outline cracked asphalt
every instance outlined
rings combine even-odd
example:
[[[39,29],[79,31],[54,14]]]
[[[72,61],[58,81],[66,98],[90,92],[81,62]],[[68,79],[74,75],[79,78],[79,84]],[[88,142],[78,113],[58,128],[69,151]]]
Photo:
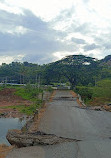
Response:
[[[58,90],[55,95],[53,101],[49,104],[45,113],[40,122],[38,130],[44,132],[48,134],[54,134],[59,137],[61,137],[80,140],[81,141],[73,142],[66,142],[58,144],[52,145],[38,145],[38,146],[15,149],[11,152],[9,154],[6,158],[110,158],[111,156],[111,113],[109,112],[101,111],[97,111],[86,109],[77,108],[79,107],[78,103],[76,102],[76,98],[73,98],[70,92],[71,91],[62,91]]]

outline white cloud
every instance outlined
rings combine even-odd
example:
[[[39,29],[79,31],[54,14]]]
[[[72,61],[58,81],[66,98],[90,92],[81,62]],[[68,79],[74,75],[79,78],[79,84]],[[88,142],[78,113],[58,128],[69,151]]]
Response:
[[[104,0],[106,1],[102,0],[90,0],[89,7],[95,10],[99,15],[100,16],[104,19],[105,18],[111,18],[107,15],[111,15],[111,1],[109,0]]]
[[[110,19],[111,11],[111,0],[51,0],[2,0],[0,3],[0,8],[2,11],[0,17],[0,37],[1,47],[0,53],[2,53],[1,51],[4,50],[8,57],[9,56],[8,49],[13,53],[16,49],[19,55],[20,51],[27,52],[26,56],[28,60],[31,58],[31,62],[36,62],[40,61],[42,64],[45,60],[45,63],[54,60],[60,59],[66,55],[79,54],[89,55],[95,57],[101,58],[111,53],[110,45],[111,31],[111,17]],[[10,60],[14,59],[13,56]]]
[[[55,59],[55,60],[59,60],[66,56],[75,54],[72,52],[67,52],[63,51],[65,52],[54,52],[53,55]],[[77,54],[78,54],[78,53],[77,52]]]
[[[28,29],[27,29],[22,26],[17,26],[13,28],[12,27],[9,31],[8,29],[7,32],[13,34],[19,34],[17,35],[21,34],[24,34],[28,32]]]
[[[71,10],[72,8],[72,15],[71,20],[75,21],[75,20],[80,23],[89,22],[93,23],[98,27],[105,28],[105,27],[110,24],[106,21],[109,19],[110,21],[111,9],[111,1],[109,0],[89,0],[88,3],[84,3],[84,1],[82,0],[60,0],[45,0],[47,1],[41,0],[21,0],[23,1],[17,0],[4,0],[4,2],[0,3],[0,8],[5,10],[6,11],[12,12],[16,14],[23,13],[22,9],[28,9],[33,12],[36,16],[38,16],[47,21],[51,20],[55,18],[59,15],[60,15],[61,11],[66,10]],[[64,19],[64,23],[63,20],[60,27],[60,20],[57,25],[58,26],[55,26],[56,29],[60,29],[62,30],[65,25],[69,26],[69,23],[67,23],[67,19]],[[66,21],[66,25],[65,23]]]
[[[8,33],[14,35],[20,35],[21,34],[22,35],[30,31],[30,30],[22,26],[6,25],[2,24],[0,24],[0,32],[4,33]]]
[[[98,49],[94,49],[96,50],[90,50],[92,51],[85,52],[82,50],[81,49],[81,54],[88,56],[90,56],[98,59],[102,59],[104,56],[102,51]]]
[[[80,34],[82,33],[78,33],[74,32],[76,33],[69,33],[67,37],[66,35],[65,39],[68,41],[72,39],[73,37],[76,38],[85,40],[86,42],[90,44],[94,43],[94,41],[93,37],[84,35]]]
[[[3,55],[5,56],[0,56],[0,66],[3,62],[4,63],[8,64],[14,61],[21,61],[23,59],[24,55],[22,54],[20,54],[15,56],[11,56]]]
[[[39,16],[44,19],[48,21],[52,19],[57,16],[60,12],[62,10],[65,8],[67,8],[67,9],[71,7],[72,5],[76,3],[76,0],[75,2],[72,0],[60,0],[62,1],[58,0],[45,0],[47,1],[41,0],[27,0],[29,1],[25,0],[21,0],[23,1],[17,0],[5,0],[5,4],[10,7],[13,8],[17,7],[19,8],[23,8],[31,10],[36,16]]]
[[[1,3],[0,1],[0,9],[6,11],[10,13],[19,14],[23,14],[22,8],[21,10],[17,5],[16,7],[12,6],[14,7],[9,6],[4,3]]]

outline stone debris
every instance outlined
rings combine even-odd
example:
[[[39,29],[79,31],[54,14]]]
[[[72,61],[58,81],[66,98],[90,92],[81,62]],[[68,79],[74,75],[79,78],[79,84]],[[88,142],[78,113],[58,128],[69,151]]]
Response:
[[[103,108],[100,106],[93,106],[89,108],[92,110],[101,111],[103,111]]]
[[[13,145],[14,145],[20,148],[21,147],[35,146],[40,145],[52,145],[60,143],[66,142],[81,141],[79,140],[73,139],[61,137],[59,137],[53,134],[47,134],[43,132],[39,131],[38,131],[34,133],[23,133],[19,130],[9,130],[6,137],[10,144]]]

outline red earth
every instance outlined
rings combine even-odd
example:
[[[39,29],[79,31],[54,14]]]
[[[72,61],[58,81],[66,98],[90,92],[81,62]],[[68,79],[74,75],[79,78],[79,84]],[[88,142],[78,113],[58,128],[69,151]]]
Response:
[[[14,89],[10,88],[12,89],[6,88],[0,91],[0,113],[5,113],[7,114],[6,117],[20,117],[23,115],[21,114],[17,111],[17,110],[8,108],[6,109],[2,108],[8,106],[20,105],[24,105],[28,106],[32,104],[32,102],[24,99],[21,97],[14,94],[16,91],[16,89]]]

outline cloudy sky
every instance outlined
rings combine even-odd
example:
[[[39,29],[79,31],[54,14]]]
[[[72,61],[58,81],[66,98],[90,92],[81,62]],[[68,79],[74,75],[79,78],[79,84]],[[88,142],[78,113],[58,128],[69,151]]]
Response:
[[[111,0],[0,0],[0,63],[9,63],[13,61],[25,61],[42,64],[47,63],[58,60],[67,55],[78,54],[89,55],[89,56],[101,59],[107,55],[111,54]]]

